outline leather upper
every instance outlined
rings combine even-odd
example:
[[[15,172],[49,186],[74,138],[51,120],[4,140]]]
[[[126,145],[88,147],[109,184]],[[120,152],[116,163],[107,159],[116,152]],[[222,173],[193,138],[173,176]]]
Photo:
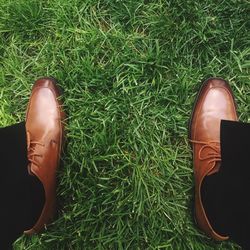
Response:
[[[56,172],[59,165],[63,140],[64,130],[62,122],[65,116],[64,112],[62,110],[61,104],[58,99],[59,95],[59,90],[54,79],[48,78],[43,78],[36,81],[33,87],[26,115],[26,125],[27,137],[28,157],[29,163],[28,167],[30,174],[37,176],[43,185],[45,193],[45,203],[40,217],[32,229],[24,232],[27,234],[31,234],[36,233],[43,229],[46,224],[50,221],[54,213],[55,207],[56,185]]]
[[[221,120],[238,120],[233,95],[228,83],[221,79],[217,78],[212,78],[204,82],[197,99],[193,112],[190,127],[190,137],[193,149],[193,158],[195,182],[195,207],[196,219],[199,226],[208,235],[216,240],[225,240],[229,238],[215,232],[209,222],[202,204],[201,195],[200,191],[202,182],[205,176],[218,172],[219,170],[221,158],[220,147],[220,126]]]

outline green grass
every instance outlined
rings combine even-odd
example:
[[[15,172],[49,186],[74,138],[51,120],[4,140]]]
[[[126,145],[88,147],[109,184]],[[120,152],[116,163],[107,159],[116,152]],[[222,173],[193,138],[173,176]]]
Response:
[[[64,157],[64,166],[60,169],[58,192],[59,208],[57,219],[41,234],[32,238],[24,236],[16,242],[15,249],[53,250],[72,249],[166,249],[181,250],[238,249],[231,242],[217,243],[209,239],[197,229],[192,215],[193,183],[192,156],[187,137],[188,131],[187,126],[194,100],[201,80],[211,76],[221,76],[229,81],[235,94],[241,121],[250,122],[250,25],[249,20],[250,0],[168,0],[129,0],[125,1],[119,0],[0,0],[0,126],[6,126],[24,120],[26,107],[33,81],[42,76],[55,76],[64,90],[64,105],[68,114],[67,123],[67,145]]]

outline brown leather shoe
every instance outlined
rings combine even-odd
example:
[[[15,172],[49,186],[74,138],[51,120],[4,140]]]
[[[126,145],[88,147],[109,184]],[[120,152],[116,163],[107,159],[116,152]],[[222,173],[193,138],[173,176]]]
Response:
[[[229,238],[219,234],[214,231],[207,217],[202,203],[200,190],[204,177],[210,175],[219,171],[221,158],[220,147],[220,124],[221,120],[238,120],[236,110],[236,108],[232,92],[228,84],[225,80],[218,78],[210,78],[204,82],[201,88],[194,107],[189,130],[193,151],[193,158],[195,182],[195,214],[196,220],[200,228],[209,236],[216,240],[225,240]]]
[[[30,234],[37,233],[43,229],[46,224],[50,221],[53,216],[55,210],[56,190],[56,172],[59,165],[64,133],[64,127],[62,121],[64,120],[65,116],[61,106],[61,103],[58,99],[59,95],[59,90],[54,79],[50,78],[41,78],[34,83],[26,115],[26,121],[27,141],[29,166],[28,164],[29,173],[37,176],[43,185],[45,193],[45,203],[40,217],[32,229],[31,229],[23,233]]]

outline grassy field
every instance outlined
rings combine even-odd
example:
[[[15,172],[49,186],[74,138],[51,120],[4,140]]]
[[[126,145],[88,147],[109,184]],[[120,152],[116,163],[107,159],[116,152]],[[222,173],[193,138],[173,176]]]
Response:
[[[64,105],[68,114],[67,125],[67,145],[63,159],[64,164],[59,173],[58,197],[59,205],[57,218],[41,235],[32,237],[23,237],[16,242],[15,249],[49,250],[92,249],[160,249],[186,250],[239,249],[230,242],[217,243],[209,239],[197,229],[192,215],[193,183],[192,156],[187,137],[188,130],[187,126],[194,100],[201,80],[211,76],[220,76],[229,81],[235,94],[241,121],[250,122],[250,0],[153,0],[149,1],[137,0],[0,0],[0,126],[6,126],[24,120],[26,107],[32,85],[35,79],[42,76],[55,76],[64,90]]]

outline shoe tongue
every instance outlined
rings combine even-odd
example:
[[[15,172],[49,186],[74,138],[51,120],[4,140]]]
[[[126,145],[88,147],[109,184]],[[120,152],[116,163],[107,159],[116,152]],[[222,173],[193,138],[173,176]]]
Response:
[[[208,172],[207,176],[214,174],[218,172],[219,172],[221,164],[220,162],[216,162],[213,168],[210,168],[212,169]]]

